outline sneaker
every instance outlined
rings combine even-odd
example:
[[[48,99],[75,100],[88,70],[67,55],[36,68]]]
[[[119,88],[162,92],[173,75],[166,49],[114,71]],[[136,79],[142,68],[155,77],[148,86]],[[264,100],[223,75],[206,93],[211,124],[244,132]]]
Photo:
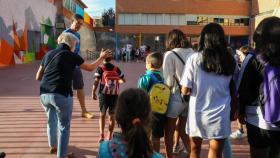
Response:
[[[182,145],[178,144],[178,145],[173,146],[173,154],[178,154],[183,151],[184,151],[184,147]]]
[[[67,156],[67,158],[75,158],[74,153],[68,153]]]
[[[56,154],[57,152],[57,148],[56,147],[52,148],[54,147],[51,147],[49,153],[52,154]]]
[[[236,131],[231,133],[230,138],[235,139],[240,139],[246,137],[245,133],[240,131],[239,129],[237,130]]]
[[[105,140],[104,135],[105,134],[101,134],[98,142],[100,143],[104,141]]]
[[[91,119],[95,116],[91,113],[86,111],[87,112],[82,112],[82,115],[81,116],[85,118]]]

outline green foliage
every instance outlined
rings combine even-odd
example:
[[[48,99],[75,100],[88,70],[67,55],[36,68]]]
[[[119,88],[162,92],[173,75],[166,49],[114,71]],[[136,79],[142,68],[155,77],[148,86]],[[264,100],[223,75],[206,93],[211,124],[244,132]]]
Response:
[[[114,27],[115,23],[115,12],[113,8],[109,8],[108,10],[104,10],[104,12],[102,14],[102,22],[103,26],[109,26]]]

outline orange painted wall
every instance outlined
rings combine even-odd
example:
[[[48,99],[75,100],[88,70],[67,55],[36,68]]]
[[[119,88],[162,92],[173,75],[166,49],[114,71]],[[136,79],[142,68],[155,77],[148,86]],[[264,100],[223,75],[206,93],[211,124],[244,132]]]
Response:
[[[196,14],[206,14],[229,15],[250,15],[250,7],[251,5],[250,0],[222,0],[224,1],[218,0],[116,0],[116,12],[119,13],[173,13]]]

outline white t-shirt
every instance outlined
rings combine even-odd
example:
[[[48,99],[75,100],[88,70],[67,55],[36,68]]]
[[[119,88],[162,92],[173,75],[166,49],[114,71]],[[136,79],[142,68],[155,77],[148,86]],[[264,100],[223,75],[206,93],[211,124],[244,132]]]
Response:
[[[188,119],[186,128],[186,132],[192,137],[200,137],[204,139],[220,139],[227,138],[230,134],[231,130],[230,123],[230,104],[231,98],[230,94],[229,85],[232,76],[217,75],[213,72],[209,73],[201,69],[202,53],[195,53],[190,57],[188,58],[183,75],[181,81],[181,85],[193,89],[190,97]]]
[[[163,65],[163,75],[165,83],[171,88],[173,95],[178,89],[178,87],[176,82],[174,78],[175,75],[180,82],[182,75],[185,66],[184,65],[180,60],[172,51],[175,51],[186,63],[187,58],[193,54],[194,52],[192,48],[187,48],[189,49],[183,48],[176,48],[171,51],[166,52],[164,56]]]

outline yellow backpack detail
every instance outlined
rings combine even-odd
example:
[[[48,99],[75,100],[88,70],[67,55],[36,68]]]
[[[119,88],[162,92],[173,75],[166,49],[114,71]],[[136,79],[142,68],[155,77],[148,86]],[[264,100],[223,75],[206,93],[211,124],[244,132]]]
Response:
[[[151,88],[149,92],[151,107],[153,112],[161,114],[165,114],[168,106],[171,92],[169,87],[166,85],[162,83],[155,83]]]

